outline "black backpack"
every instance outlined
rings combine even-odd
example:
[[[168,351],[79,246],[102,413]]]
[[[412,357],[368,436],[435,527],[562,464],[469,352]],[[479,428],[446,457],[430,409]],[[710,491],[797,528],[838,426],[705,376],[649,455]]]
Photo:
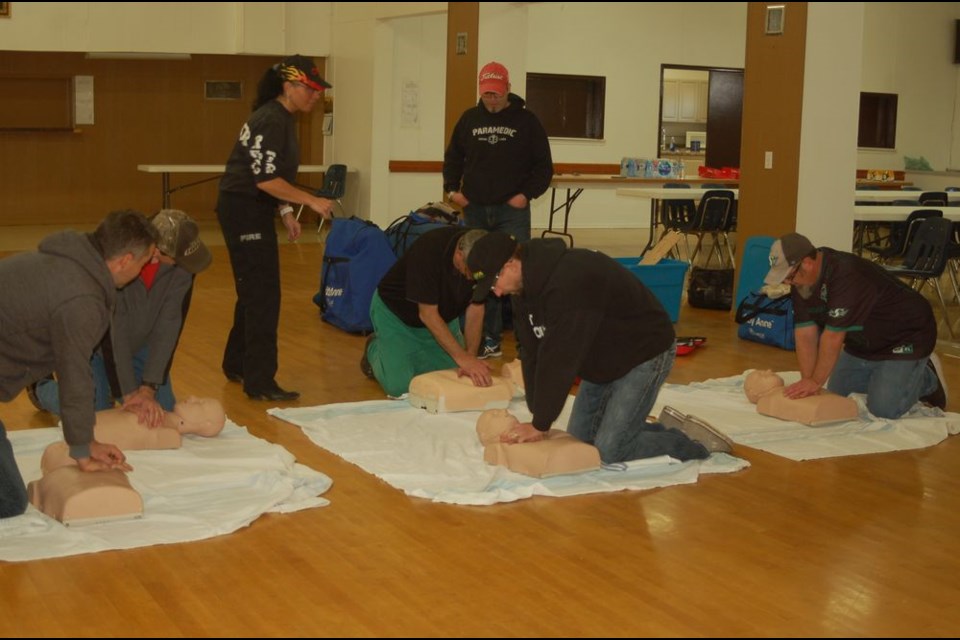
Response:
[[[451,225],[462,226],[463,222],[457,211],[444,203],[429,203],[421,208],[391,222],[385,231],[389,244],[398,258],[404,253],[415,240],[425,233],[434,229]]]

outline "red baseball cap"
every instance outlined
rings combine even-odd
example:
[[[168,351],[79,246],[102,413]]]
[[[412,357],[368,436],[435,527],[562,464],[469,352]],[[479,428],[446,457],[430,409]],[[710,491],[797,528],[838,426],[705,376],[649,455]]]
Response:
[[[509,87],[509,73],[505,66],[496,62],[490,62],[483,67],[479,74],[479,93],[492,92],[502,96],[508,93]]]

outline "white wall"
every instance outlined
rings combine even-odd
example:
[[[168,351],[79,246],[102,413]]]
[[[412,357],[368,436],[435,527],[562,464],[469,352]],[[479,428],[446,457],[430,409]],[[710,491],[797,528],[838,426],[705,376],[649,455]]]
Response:
[[[446,35],[446,3],[441,2],[395,4],[365,3],[335,3],[332,19],[333,56],[328,62],[328,76],[334,87],[334,135],[328,139],[325,149],[325,161],[341,163],[357,169],[357,200],[350,210],[383,225],[413,207],[408,181],[418,181],[418,177],[398,178],[397,197],[391,198],[390,193],[395,181],[388,171],[387,163],[391,156],[392,133],[394,78],[418,67],[445,69],[445,58],[442,53]],[[422,88],[427,96],[444,93],[445,78],[442,72]],[[423,52],[413,52],[408,42],[418,28],[417,21],[426,21],[419,37],[424,44]],[[414,58],[412,62],[396,60],[394,28],[400,30],[400,51]],[[440,39],[439,60],[424,62],[424,56],[437,56],[436,43],[425,43],[424,38]],[[426,148],[426,143],[410,143],[409,136],[399,136],[413,148]],[[438,198],[439,188],[422,201]],[[432,16],[442,15],[442,29]],[[442,158],[441,147],[432,158]],[[404,156],[392,156],[393,159],[409,159]],[[443,122],[438,124],[441,138]],[[407,153],[406,147],[396,152]]]
[[[857,163],[858,168],[904,169],[904,156],[924,156],[935,170],[942,171],[951,166],[960,166],[960,140],[956,126],[958,103],[956,96],[960,79],[960,66],[954,64],[955,20],[960,18],[960,3],[897,3],[866,2],[864,16],[861,91],[899,94],[898,103],[896,149],[891,151],[859,151]]]
[[[556,162],[618,163],[625,156],[657,158],[659,139],[660,78],[661,64],[743,68],[747,3],[630,3],[618,4],[574,2],[530,3],[526,42],[527,60],[526,69],[539,72],[596,75],[606,77],[606,104],[604,141],[552,140],[551,147]],[[618,197],[611,191],[586,191],[575,205],[570,221],[572,227],[625,227],[648,226],[649,202],[643,199]],[[543,197],[534,203],[533,226],[546,226],[549,198]]]
[[[808,236],[815,245],[843,248],[852,246],[852,180],[857,168],[856,142],[859,113],[859,86],[861,71],[864,3],[834,3],[809,3],[808,7],[797,202],[797,230]]]
[[[0,20],[0,48],[7,50],[27,50],[93,52],[154,52],[169,53],[244,54],[299,53],[312,56],[329,56],[331,44],[329,22],[332,2],[305,3],[183,2],[19,2],[12,5],[12,18]]]

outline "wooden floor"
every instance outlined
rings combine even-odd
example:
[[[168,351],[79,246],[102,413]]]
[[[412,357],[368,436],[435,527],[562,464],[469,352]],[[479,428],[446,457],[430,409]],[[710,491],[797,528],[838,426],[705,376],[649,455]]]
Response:
[[[752,465],[739,473],[702,477],[695,485],[557,499],[543,497],[486,507],[450,506],[412,498],[309,442],[297,427],[265,415],[269,404],[250,401],[221,375],[219,364],[235,297],[225,249],[210,229],[214,266],[198,277],[192,309],[172,372],[177,394],[220,398],[230,418],[256,435],[287,447],[299,461],[332,477],[331,506],[291,514],[263,516],[243,531],[209,540],[22,563],[0,563],[0,636],[634,636],[956,636],[960,631],[960,484],[960,438],[918,451],[794,462],[743,446],[734,451]],[[321,323],[311,299],[317,288],[323,246],[314,238],[281,247],[283,282],[279,382],[302,392],[301,406],[382,398],[378,385],[362,376],[358,364],[364,340]],[[682,307],[677,334],[708,336],[706,347],[678,360],[668,381],[682,383],[736,374],[750,368],[796,369],[794,354],[737,340],[730,314]],[[575,230],[577,244],[628,256],[647,239],[642,230]],[[8,430],[55,425],[51,416],[36,413],[23,394],[0,409]],[[960,361],[944,359],[951,387],[960,390]]]

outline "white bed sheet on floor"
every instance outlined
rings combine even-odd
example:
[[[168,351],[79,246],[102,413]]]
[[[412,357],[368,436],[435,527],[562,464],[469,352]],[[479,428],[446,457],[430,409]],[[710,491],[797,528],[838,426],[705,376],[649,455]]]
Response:
[[[142,518],[67,527],[30,506],[24,515],[0,520],[0,560],[21,561],[160,544],[193,541],[230,533],[247,525],[264,513],[273,512],[283,513],[330,504],[322,495],[333,483],[328,476],[297,463],[286,449],[258,438],[228,420],[224,430],[216,437],[184,436],[182,448],[170,450],[125,451],[128,461],[135,469],[129,473],[130,484],[143,496],[144,514]],[[50,443],[62,440],[61,428],[7,431],[25,482],[41,478],[40,459],[44,450]]]
[[[641,490],[677,484],[695,483],[701,473],[727,473],[750,466],[745,460],[717,453],[707,460],[680,462],[667,456],[635,461],[620,470],[607,469],[540,479],[514,473],[502,467],[485,464],[482,449],[474,428],[480,412],[433,414],[414,408],[405,400],[382,400],[284,409],[271,409],[267,413],[300,426],[314,443],[347,460],[410,495],[438,502],[472,505],[487,505],[518,500],[538,495],[558,497],[625,490]],[[520,420],[530,420],[530,415],[522,401],[513,400],[508,410]],[[555,428],[565,428],[571,403],[567,407]]]
[[[888,452],[929,447],[960,431],[960,414],[943,412],[918,403],[904,416],[896,420],[881,419],[870,414],[865,405],[865,396],[856,393],[851,396],[859,404],[860,419],[821,427],[812,427],[759,414],[755,405],[748,401],[743,390],[743,382],[750,369],[743,374],[685,385],[667,384],[662,387],[655,406],[656,414],[667,404],[682,412],[702,418],[740,444],[759,449],[796,461],[862,454]],[[799,379],[799,371],[779,373],[788,385]]]

